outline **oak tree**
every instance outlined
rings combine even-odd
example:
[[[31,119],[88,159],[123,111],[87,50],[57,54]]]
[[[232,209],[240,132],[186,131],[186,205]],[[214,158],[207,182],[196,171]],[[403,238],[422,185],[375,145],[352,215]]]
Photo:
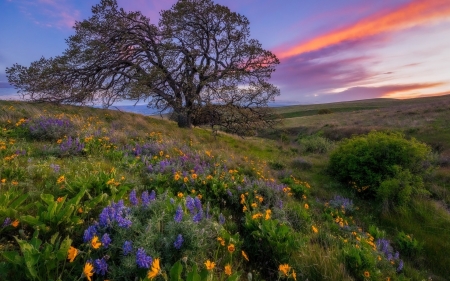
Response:
[[[263,49],[259,41],[250,38],[249,19],[209,0],[180,0],[169,9],[161,11],[159,23],[155,25],[139,11],[128,12],[118,6],[116,0],[103,0],[92,8],[92,17],[74,24],[75,33],[66,40],[68,46],[62,55],[50,58],[42,58],[27,67],[16,64],[6,70],[9,82],[17,88],[20,93],[31,100],[74,104],[101,103],[105,108],[120,100],[146,101],[150,107],[163,111],[172,110],[180,127],[191,127],[194,121],[231,128],[237,132],[260,126],[265,126],[273,122],[267,109],[268,105],[279,93],[279,89],[268,82],[279,61],[273,53]]]

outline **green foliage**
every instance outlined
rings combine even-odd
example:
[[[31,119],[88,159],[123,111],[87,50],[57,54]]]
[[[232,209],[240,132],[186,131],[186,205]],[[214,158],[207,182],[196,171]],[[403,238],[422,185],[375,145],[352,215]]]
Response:
[[[54,280],[63,280],[62,276],[64,272],[64,267],[59,269],[59,264],[67,258],[67,252],[72,242],[72,240],[68,237],[62,240],[59,233],[55,233],[48,241],[44,242],[39,238],[39,231],[35,231],[32,238],[29,240],[23,240],[16,237],[15,238],[20,248],[20,254],[16,251],[11,251],[1,252],[1,254],[6,261],[13,267],[19,268],[15,271],[25,275],[28,280],[37,280],[41,281]],[[9,278],[20,278],[20,275],[18,276],[9,276]]]
[[[333,149],[334,147],[334,143],[326,138],[317,135],[313,135],[311,136],[303,137],[298,140],[298,142],[302,148],[303,151],[307,153],[311,153],[324,154]]]
[[[375,266],[375,259],[372,253],[365,248],[357,248],[352,246],[344,249],[344,253],[345,263],[347,269],[353,276],[357,280],[365,280],[364,272],[370,272]]]
[[[326,114],[330,114],[334,112],[330,109],[326,109],[328,108],[324,109],[319,109],[317,113],[321,115]]]
[[[419,142],[414,139],[408,140],[400,133],[387,133],[374,131],[364,136],[359,136],[344,140],[335,151],[331,152],[329,164],[329,172],[338,180],[349,185],[363,195],[369,197],[376,197],[377,195],[383,200],[395,193],[396,199],[392,202],[403,204],[408,201],[410,196],[414,190],[418,191],[422,189],[420,177],[428,171],[424,168],[424,163],[431,152],[430,148],[424,144]],[[386,181],[381,189],[379,185]],[[406,180],[406,183],[400,183],[401,180]],[[390,188],[397,190],[392,192]]]
[[[402,231],[400,231],[397,235],[395,239],[395,242],[397,247],[402,254],[409,257],[413,257],[418,255],[422,250],[423,249],[423,245],[416,239],[410,234],[407,234]]]

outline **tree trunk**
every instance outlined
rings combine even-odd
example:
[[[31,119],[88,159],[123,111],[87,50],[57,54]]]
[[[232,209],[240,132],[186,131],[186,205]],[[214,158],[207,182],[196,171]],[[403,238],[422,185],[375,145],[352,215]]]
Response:
[[[179,127],[182,128],[192,128],[192,115],[189,110],[186,110],[177,114],[177,122]]]

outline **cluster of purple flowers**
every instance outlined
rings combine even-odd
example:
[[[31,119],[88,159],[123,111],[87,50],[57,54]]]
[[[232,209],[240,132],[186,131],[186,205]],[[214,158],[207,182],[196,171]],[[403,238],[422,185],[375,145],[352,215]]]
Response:
[[[107,263],[105,259],[106,258],[101,258],[103,259],[96,259],[94,263],[94,270],[96,274],[99,274],[103,276],[106,274],[108,267]]]
[[[40,139],[56,139],[64,137],[66,135],[70,135],[70,133],[74,132],[74,126],[70,120],[66,119],[61,119],[49,117],[40,117],[40,118],[33,120],[27,123],[31,136]]]
[[[352,200],[338,195],[333,198],[333,199],[329,201],[329,205],[334,208],[339,209],[344,209],[345,211],[352,212],[354,207],[353,202]]]
[[[183,210],[181,206],[182,205],[178,205],[176,212],[174,216],[174,221],[179,223],[179,221],[180,223],[183,217]]]
[[[50,169],[51,167],[54,173],[59,173],[60,169],[60,166],[57,164],[50,164]]]
[[[184,241],[183,236],[180,234],[179,234],[176,239],[174,243],[174,247],[179,250],[181,248]]]
[[[136,262],[139,268],[149,268],[152,263],[152,259],[151,256],[148,256],[143,248],[139,248],[136,254]]]
[[[110,226],[115,222],[121,227],[125,228],[129,228],[132,223],[128,216],[130,212],[129,208],[124,206],[123,200],[121,200],[117,203],[113,203],[109,206],[104,208],[99,216],[99,225],[102,227],[106,227]]]
[[[67,139],[61,142],[59,147],[60,151],[60,154],[64,155],[68,154],[73,155],[81,153],[84,148],[84,143],[80,142],[80,140],[79,138],[73,139],[69,136]]]
[[[5,227],[11,224],[11,220],[8,216],[7,219],[6,217],[1,227]]]
[[[376,243],[377,249],[384,254],[385,258],[389,261],[398,261],[398,266],[396,270],[399,272],[402,270],[404,265],[402,260],[399,257],[399,252],[397,251],[394,253],[393,249],[390,244],[389,240],[385,239],[378,239]]]
[[[144,191],[141,195],[142,204],[145,206],[147,206],[151,203],[150,202],[155,200],[156,198],[156,194],[154,190],[153,189],[149,195],[148,191]]]
[[[190,213],[193,217],[193,221],[197,223],[201,221],[203,219],[204,215],[204,214],[201,201],[200,200],[198,197],[193,198],[189,196],[187,196],[186,199],[186,207],[189,211]]]
[[[132,242],[128,241],[125,241],[122,247],[123,253],[125,255],[129,255],[127,254],[131,253],[132,249]]]

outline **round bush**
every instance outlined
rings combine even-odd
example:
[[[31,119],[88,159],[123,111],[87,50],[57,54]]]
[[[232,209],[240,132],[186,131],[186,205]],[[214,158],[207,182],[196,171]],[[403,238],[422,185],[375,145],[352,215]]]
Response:
[[[404,138],[404,135],[400,133],[392,133],[378,132],[374,131],[367,135],[354,137],[343,141],[330,155],[329,171],[335,178],[343,183],[348,184],[362,194],[373,196],[377,195],[377,190],[384,181],[393,179],[399,175],[399,171],[405,171],[417,176],[423,175],[427,170],[425,163],[432,150],[428,146],[414,139],[409,140]],[[384,188],[389,184],[385,183]]]

